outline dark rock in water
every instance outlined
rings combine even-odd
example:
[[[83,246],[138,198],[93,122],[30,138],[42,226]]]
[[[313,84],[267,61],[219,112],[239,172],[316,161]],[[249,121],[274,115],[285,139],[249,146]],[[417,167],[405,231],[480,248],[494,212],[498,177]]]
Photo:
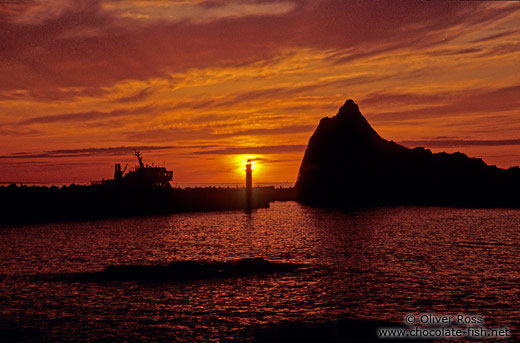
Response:
[[[481,159],[471,158],[461,153],[433,153],[428,149],[420,147],[409,149],[394,142],[383,139],[370,125],[360,112],[358,106],[351,100],[347,100],[334,118],[322,118],[318,127],[310,139],[300,169],[296,186],[299,201],[311,205],[337,207],[383,205],[414,205],[516,207],[520,205],[520,168],[516,167],[504,169],[486,165]]]
[[[119,265],[106,267],[102,272],[94,273],[83,273],[83,274],[64,277],[60,277],[57,279],[92,281],[177,281],[198,280],[216,278],[227,278],[254,275],[289,272],[293,271],[301,266],[296,264],[268,261],[262,258],[245,258],[237,261],[223,262],[180,261],[165,265]]]

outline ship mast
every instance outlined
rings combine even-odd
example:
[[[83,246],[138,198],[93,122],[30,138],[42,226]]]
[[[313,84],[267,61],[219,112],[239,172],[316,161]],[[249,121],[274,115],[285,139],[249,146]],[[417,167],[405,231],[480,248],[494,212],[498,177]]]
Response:
[[[136,158],[137,157],[139,164],[140,168],[145,168],[143,163],[141,154],[137,151],[135,153]]]

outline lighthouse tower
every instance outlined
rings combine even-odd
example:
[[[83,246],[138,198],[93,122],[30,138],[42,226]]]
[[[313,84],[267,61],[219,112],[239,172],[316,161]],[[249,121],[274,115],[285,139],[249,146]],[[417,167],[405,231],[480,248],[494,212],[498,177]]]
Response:
[[[248,159],[245,167],[246,175],[246,210],[250,210],[252,207],[252,160]]]

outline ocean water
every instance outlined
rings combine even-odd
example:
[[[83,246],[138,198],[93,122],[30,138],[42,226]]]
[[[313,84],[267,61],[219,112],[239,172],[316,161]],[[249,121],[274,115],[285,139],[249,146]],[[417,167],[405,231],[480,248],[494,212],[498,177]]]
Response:
[[[239,211],[180,214],[162,216],[69,223],[58,223],[0,228],[0,328],[25,341],[198,341],[252,340],[257,329],[289,323],[315,323],[346,318],[370,321],[387,321],[402,325],[404,316],[409,313],[466,314],[484,316],[486,327],[509,327],[516,336],[520,327],[520,209],[469,209],[414,207],[393,207],[344,212],[312,208],[293,202],[274,202],[269,209],[259,209],[249,214]],[[246,257],[260,257],[274,261],[301,263],[309,266],[305,270],[293,273],[176,283],[115,281],[111,282],[60,281],[50,278],[56,274],[100,271],[108,265],[131,264],[159,264],[183,260],[229,261]]]

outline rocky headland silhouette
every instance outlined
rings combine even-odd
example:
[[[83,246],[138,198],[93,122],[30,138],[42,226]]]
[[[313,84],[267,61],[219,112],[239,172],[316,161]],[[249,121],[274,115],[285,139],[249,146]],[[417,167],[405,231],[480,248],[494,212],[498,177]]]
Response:
[[[428,149],[417,147],[412,149],[382,138],[368,123],[353,100],[347,100],[335,117],[322,119],[309,141],[299,172],[296,188],[298,200],[303,203],[323,207],[348,207],[394,205],[462,206],[475,207],[518,207],[520,203],[520,168],[516,167],[502,169],[488,165],[482,159],[469,157],[462,153],[433,153]]]

